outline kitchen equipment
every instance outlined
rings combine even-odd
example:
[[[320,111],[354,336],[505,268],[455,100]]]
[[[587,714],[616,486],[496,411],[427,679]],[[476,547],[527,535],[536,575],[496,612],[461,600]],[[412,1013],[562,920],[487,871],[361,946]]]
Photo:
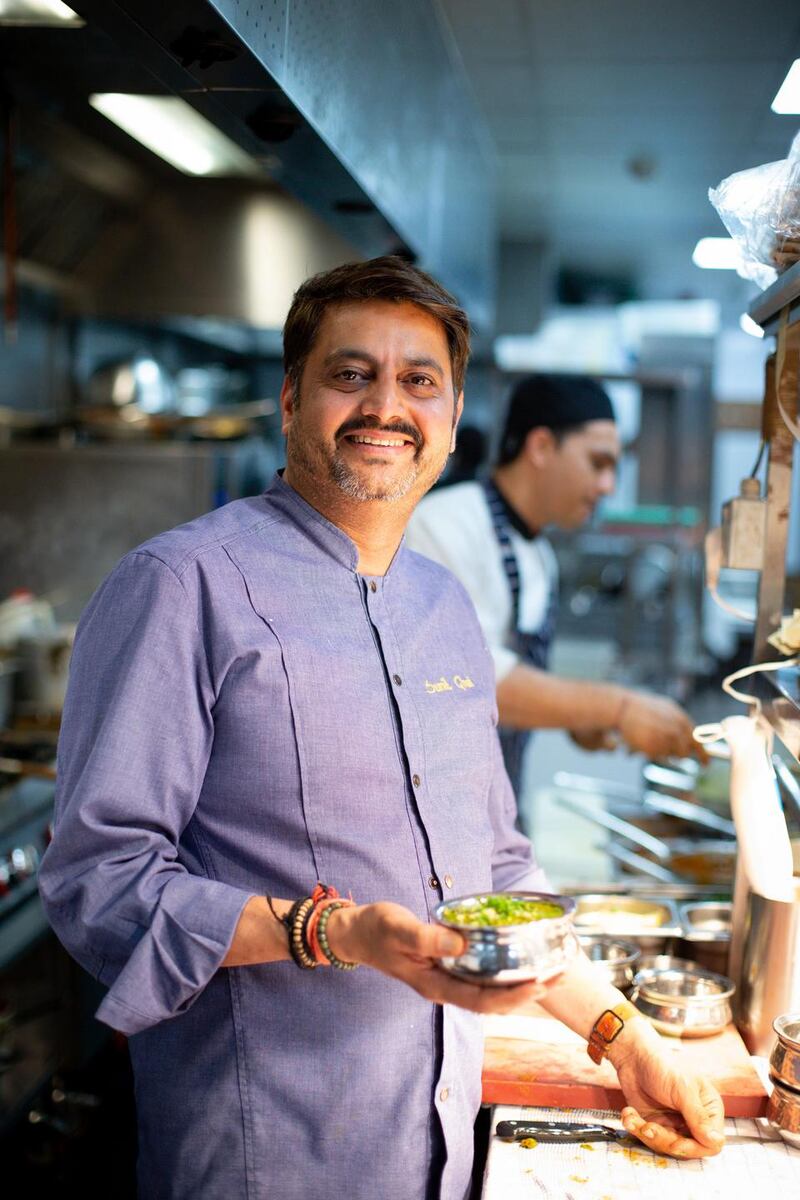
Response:
[[[644,857],[650,858],[669,875],[657,875],[665,881],[677,877],[701,884],[729,884],[733,877],[736,848],[736,843],[729,839],[657,838],[632,824],[572,793],[565,793],[557,796],[557,803],[606,830],[634,843],[645,852]]]
[[[570,772],[558,771],[553,777],[554,788],[568,792],[575,792],[603,798],[605,810],[660,837],[692,831],[698,828],[726,837],[735,837],[735,827],[731,821],[692,800],[695,777],[687,777],[687,790],[678,796],[668,789],[662,790],[655,784],[642,790],[638,788]],[[649,768],[662,774],[676,774],[654,764],[646,764],[643,773],[646,779]],[[663,829],[654,828],[658,815],[674,819],[663,823]]]
[[[767,1103],[767,1118],[779,1131],[783,1139],[794,1146],[800,1148],[800,1093],[773,1080],[773,1088]]]
[[[684,956],[693,958],[699,966],[721,974],[727,974],[730,944],[732,903],[712,900],[685,903],[680,906],[680,916],[683,927],[683,934],[677,948]]]
[[[796,898],[792,903],[770,900],[753,892],[741,878],[744,873],[741,864],[737,870],[736,898],[741,902],[739,917],[735,898],[728,973],[739,985],[734,1008],[737,1024],[751,1053],[764,1056],[769,1055],[773,1040],[773,1021],[784,1012],[800,1011],[800,877],[796,882]],[[796,862],[800,865],[800,839],[792,843]]]
[[[532,1138],[538,1142],[563,1144],[605,1141],[620,1143],[636,1144],[636,1140],[625,1131],[603,1124],[560,1121],[529,1121],[507,1120],[498,1122],[494,1132],[497,1137],[517,1141]]]
[[[773,1023],[773,1029],[778,1038],[770,1057],[770,1073],[773,1080],[796,1091],[800,1099],[800,1012],[781,1014]]]
[[[667,899],[656,899],[643,896],[609,895],[597,893],[577,894],[573,921],[580,935],[604,935],[622,938],[637,945],[643,953],[655,953],[671,946],[672,942],[682,931],[674,901]]]
[[[634,942],[601,935],[584,935],[579,938],[580,943],[593,965],[596,971],[612,984],[625,992],[632,986],[635,971],[641,956],[641,950]]]
[[[571,918],[576,906],[573,898],[545,893],[521,891],[500,894],[514,900],[529,900],[558,905],[561,911],[557,916],[528,921],[523,924],[492,926],[454,923],[444,915],[445,910],[477,908],[487,897],[475,894],[445,901],[436,906],[433,917],[441,924],[457,930],[467,941],[467,949],[458,957],[446,957],[441,960],[442,968],[457,976],[482,985],[500,986],[537,979],[546,980],[561,972],[577,951],[577,940],[573,931]]]
[[[639,970],[635,976],[631,1000],[660,1032],[677,1037],[704,1037],[722,1032],[731,1021],[731,998],[735,990],[733,982],[725,977],[695,968],[693,964],[673,965],[666,968],[648,967]]]
[[[668,954],[654,954],[641,956],[636,973],[671,970],[690,972],[698,969],[695,961]]]
[[[132,407],[144,416],[169,411],[174,406],[175,396],[174,382],[162,364],[150,356],[139,354],[132,357],[103,364],[92,372],[86,388],[88,403],[92,408],[107,408],[118,411]]]

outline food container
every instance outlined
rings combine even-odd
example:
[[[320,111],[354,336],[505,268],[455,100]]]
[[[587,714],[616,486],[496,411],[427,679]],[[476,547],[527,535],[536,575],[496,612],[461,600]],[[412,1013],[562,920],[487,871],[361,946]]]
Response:
[[[580,943],[598,973],[603,975],[606,980],[627,994],[632,986],[635,972],[641,956],[640,948],[633,942],[617,938],[597,935],[580,936]]]
[[[680,907],[680,916],[683,929],[682,937],[676,948],[684,957],[693,959],[700,967],[721,974],[727,974],[731,933],[731,921],[732,903],[720,901],[683,903]]]
[[[774,1080],[797,1091],[800,1097],[800,1013],[781,1014],[773,1023],[773,1028],[778,1039],[770,1057],[770,1073]]]
[[[571,923],[576,901],[569,897],[539,892],[516,892],[473,894],[442,902],[435,908],[434,917],[439,923],[462,934],[467,942],[466,950],[459,956],[442,958],[441,967],[457,976],[480,985],[501,986],[535,980],[543,981],[558,975],[576,954],[578,944]],[[529,901],[557,907],[557,914],[514,924],[478,924],[478,915],[495,896],[514,901]],[[458,910],[458,920],[453,919],[452,910]]]
[[[668,952],[682,931],[676,906],[672,900],[642,896],[624,896],[596,894],[577,895],[574,922],[579,934],[619,937],[635,943],[643,953]]]
[[[731,998],[735,990],[733,982],[723,976],[694,968],[692,964],[673,959],[669,967],[648,966],[639,970],[635,977],[631,1000],[659,1031],[668,1035],[685,1038],[710,1036],[724,1030],[731,1020]]]
[[[780,1083],[773,1078],[773,1089],[768,1099],[766,1115],[768,1119],[779,1131],[783,1139],[794,1146],[800,1148],[800,1093]]]

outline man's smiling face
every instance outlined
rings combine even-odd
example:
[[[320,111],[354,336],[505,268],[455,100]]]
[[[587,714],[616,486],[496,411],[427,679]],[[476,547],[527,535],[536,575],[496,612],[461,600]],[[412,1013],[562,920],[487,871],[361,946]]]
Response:
[[[302,371],[297,390],[287,379],[280,394],[290,479],[304,474],[318,487],[331,483],[351,498],[360,501],[394,501],[407,496],[416,501],[431,487],[442,471],[453,445],[456,423],[462,409],[462,396],[455,398],[447,337],[443,325],[428,312],[411,303],[368,301],[334,305],[328,309]]]

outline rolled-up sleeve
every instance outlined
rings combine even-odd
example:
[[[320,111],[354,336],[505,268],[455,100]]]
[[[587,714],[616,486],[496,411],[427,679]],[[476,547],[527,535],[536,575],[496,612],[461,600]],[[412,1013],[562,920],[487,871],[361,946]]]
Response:
[[[492,860],[492,884],[497,891],[517,889],[550,892],[554,891],[545,873],[537,861],[532,843],[516,826],[517,808],[513,791],[504,765],[499,739],[494,736],[492,749],[493,757],[493,769],[489,800],[490,816],[494,832],[494,842]]]
[[[204,875],[189,873],[178,859],[178,843],[197,805],[212,745],[214,692],[194,606],[173,569],[146,552],[135,552],[122,561],[93,598],[78,628],[59,743],[54,836],[40,866],[40,889],[47,916],[67,951],[110,990],[96,1013],[100,1020],[130,1035],[180,1013],[191,1005],[223,961],[250,893]]]

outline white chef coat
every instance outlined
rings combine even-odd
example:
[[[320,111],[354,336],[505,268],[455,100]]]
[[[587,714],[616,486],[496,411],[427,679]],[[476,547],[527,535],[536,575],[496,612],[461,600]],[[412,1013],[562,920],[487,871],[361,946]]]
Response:
[[[513,648],[513,613],[511,592],[503,567],[501,550],[494,531],[484,491],[480,483],[472,481],[436,490],[425,497],[416,509],[407,528],[406,545],[446,566],[460,580],[472,599],[489,649],[494,661],[497,682],[501,681],[522,660]],[[524,633],[539,630],[546,618],[550,598],[557,586],[557,560],[549,542],[542,534],[527,539],[515,528],[510,528],[511,543],[518,563],[520,584],[519,627]]]

